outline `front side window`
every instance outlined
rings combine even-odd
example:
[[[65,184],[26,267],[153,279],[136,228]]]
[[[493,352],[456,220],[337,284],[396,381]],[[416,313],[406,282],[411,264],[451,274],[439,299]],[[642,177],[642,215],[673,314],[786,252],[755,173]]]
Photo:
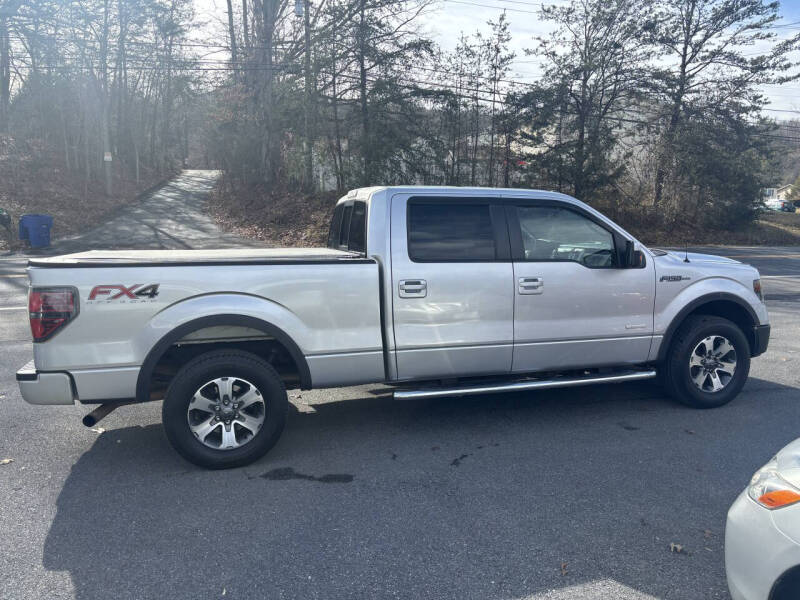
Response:
[[[516,207],[522,236],[525,259],[529,261],[551,261],[556,260],[577,262],[591,268],[610,268],[616,266],[616,258],[615,247],[612,233],[593,221],[569,209],[551,206]]]
[[[426,203],[409,203],[408,208],[408,245],[409,255],[412,260],[429,262],[466,261],[481,261],[494,260],[496,256],[495,242],[489,204],[459,204],[450,202]]]

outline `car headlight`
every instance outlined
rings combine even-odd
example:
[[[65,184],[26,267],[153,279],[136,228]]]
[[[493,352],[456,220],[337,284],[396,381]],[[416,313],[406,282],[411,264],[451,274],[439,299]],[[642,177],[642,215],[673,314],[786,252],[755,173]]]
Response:
[[[747,491],[749,496],[760,505],[768,509],[772,510],[784,507],[800,502],[800,491],[781,477],[777,470],[777,458],[775,457],[768,463],[753,475]]]

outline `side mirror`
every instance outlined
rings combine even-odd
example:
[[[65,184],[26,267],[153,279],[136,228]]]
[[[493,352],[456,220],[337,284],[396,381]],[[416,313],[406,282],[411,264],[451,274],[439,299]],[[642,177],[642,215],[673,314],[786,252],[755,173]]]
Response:
[[[634,244],[632,240],[626,240],[624,250],[623,261],[622,268],[631,268],[636,266],[636,259],[635,255]]]

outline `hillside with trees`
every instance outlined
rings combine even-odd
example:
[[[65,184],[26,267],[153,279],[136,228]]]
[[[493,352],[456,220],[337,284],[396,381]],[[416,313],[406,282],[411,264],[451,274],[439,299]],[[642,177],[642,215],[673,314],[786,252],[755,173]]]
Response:
[[[771,118],[761,86],[785,84],[797,78],[798,27],[781,22],[780,4],[761,0],[571,0],[507,10],[487,10],[486,28],[462,35],[453,51],[442,50],[426,33],[425,23],[440,5],[430,0],[229,0],[217,26],[196,19],[190,0],[85,0],[78,2],[0,0],[0,136],[48,149],[55,167],[79,179],[94,196],[113,196],[123,181],[142,182],[186,165],[223,169],[213,208],[224,224],[270,240],[311,243],[318,240],[334,198],[351,187],[388,184],[469,185],[548,188],[571,194],[608,213],[645,239],[659,238],[659,232],[679,232],[688,242],[724,231],[718,242],[758,242],[775,232],[767,225],[754,226],[762,188],[797,174],[798,124]],[[550,24],[554,35],[529,41],[527,56],[541,67],[541,77],[532,83],[513,80],[509,23],[511,18],[540,19]]]

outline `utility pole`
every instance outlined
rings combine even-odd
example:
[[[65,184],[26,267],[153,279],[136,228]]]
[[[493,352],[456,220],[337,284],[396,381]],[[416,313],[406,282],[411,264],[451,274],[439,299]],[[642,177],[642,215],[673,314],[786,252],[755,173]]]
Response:
[[[106,195],[110,197],[113,193],[113,182],[112,157],[110,135],[110,120],[108,74],[108,47],[109,25],[109,0],[104,0],[103,30],[100,47],[100,65],[101,75],[100,88],[102,96],[102,114],[101,131],[103,150],[103,157],[105,188]]]
[[[305,79],[304,85],[305,89],[304,104],[304,135],[305,139],[304,158],[304,186],[307,191],[313,191],[314,186],[313,165],[314,123],[314,108],[313,103],[314,87],[314,81],[311,70],[311,55],[312,51],[311,42],[310,10],[311,6],[310,0],[304,0],[303,10],[305,53],[304,59]]]

